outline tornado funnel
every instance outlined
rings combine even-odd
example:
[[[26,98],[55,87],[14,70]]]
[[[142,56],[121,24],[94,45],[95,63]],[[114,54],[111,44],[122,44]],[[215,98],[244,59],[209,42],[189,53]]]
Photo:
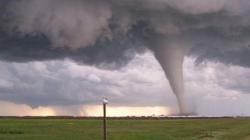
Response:
[[[155,57],[156,57],[163,69],[169,82],[172,89],[176,96],[180,112],[180,114],[189,114],[189,113],[186,100],[184,94],[184,90],[183,71],[183,63],[185,55],[188,51],[190,47],[185,43],[180,43],[178,42],[172,43],[160,42],[162,43],[157,42],[159,43],[154,43],[154,49],[153,49]]]

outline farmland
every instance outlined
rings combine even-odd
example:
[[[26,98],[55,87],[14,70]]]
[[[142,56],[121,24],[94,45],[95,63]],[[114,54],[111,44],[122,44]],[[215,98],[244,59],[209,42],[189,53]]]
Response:
[[[213,140],[217,139],[228,140],[250,140],[250,118],[200,118],[184,119],[186,118],[178,119],[147,119],[108,119],[108,140],[173,140]],[[102,119],[90,118],[86,119],[80,118],[76,119],[70,118],[0,118],[0,140],[102,140]]]

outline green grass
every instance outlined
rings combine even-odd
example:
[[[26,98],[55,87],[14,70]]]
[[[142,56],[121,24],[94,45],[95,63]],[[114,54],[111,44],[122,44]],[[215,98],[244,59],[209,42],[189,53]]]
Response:
[[[162,120],[108,120],[108,140],[221,140],[250,140],[250,118],[239,118],[235,119],[231,118],[225,119],[184,119]],[[0,119],[0,140],[102,140],[102,120],[93,120],[61,119]]]

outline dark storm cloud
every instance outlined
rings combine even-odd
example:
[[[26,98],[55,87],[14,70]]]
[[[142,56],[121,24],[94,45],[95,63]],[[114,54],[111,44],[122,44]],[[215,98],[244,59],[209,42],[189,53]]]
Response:
[[[134,48],[136,47],[128,47],[132,44],[124,43],[122,44],[118,42],[113,42],[112,44],[108,42],[97,43],[93,46],[85,48],[81,48],[77,50],[69,50],[66,48],[51,48],[48,40],[44,37],[39,37],[27,36],[19,38],[14,38],[9,35],[2,32],[0,41],[1,45],[0,58],[1,60],[17,62],[40,61],[48,60],[59,59],[69,58],[79,63],[83,63],[87,64],[94,65],[105,68],[118,68],[124,65],[128,62],[133,58],[136,51],[140,47]]]
[[[142,44],[137,41],[137,37],[132,37],[133,31],[126,35],[115,33],[118,26],[111,23],[104,24],[106,29],[102,29],[102,18],[106,22],[105,13],[103,16],[103,12],[110,11],[105,8],[108,3],[106,3],[99,1],[64,1],[59,5],[57,0],[47,0],[42,2],[38,1],[16,1],[14,0],[10,2],[1,2],[1,7],[4,7],[0,15],[0,58],[6,61],[23,62],[48,60],[69,58],[79,63],[83,63],[93,65],[104,68],[118,68],[128,63],[139,50],[143,52]],[[116,35],[112,36],[112,40],[108,35],[108,31],[103,30],[112,30]],[[45,23],[48,17],[54,15],[54,19],[49,20],[48,23]],[[66,18],[64,20],[60,19],[60,15]],[[135,25],[135,27],[131,26],[131,28],[137,28]],[[34,9],[30,7],[38,7]],[[45,8],[40,12],[41,8]],[[80,8],[77,4],[81,5]],[[101,11],[95,10],[96,8]],[[105,32],[103,34],[99,32]],[[50,7],[46,6],[53,5]],[[96,35],[100,33],[101,35]]]
[[[127,1],[121,0],[116,1],[108,0],[104,1],[96,0],[92,1],[82,0],[67,1],[49,0],[42,1],[34,0],[23,0],[19,1],[13,0],[8,2],[1,2],[1,8],[0,21],[1,25],[0,36],[0,58],[7,61],[24,62],[36,60],[44,60],[70,58],[78,62],[103,66],[119,67],[124,65],[140,50],[143,50],[141,46],[146,46],[154,49],[154,45],[149,45],[151,41],[156,39],[160,35],[170,42],[181,40],[191,43],[193,47],[191,54],[198,57],[197,62],[202,60],[209,59],[237,65],[249,66],[247,59],[249,53],[248,44],[249,46],[250,21],[249,8],[245,5],[249,5],[248,1],[242,0],[235,2],[234,1],[214,0],[212,2],[191,0],[186,1],[158,0],[152,3],[151,1],[131,0]]]
[[[214,0],[211,2],[190,0],[186,1],[158,0],[154,2],[137,0],[135,1],[126,1],[122,0],[114,1],[109,0],[105,1],[101,1],[97,0],[93,1],[81,0],[68,1],[48,0],[43,1],[33,0],[24,0],[18,1],[14,0],[7,2],[1,2],[1,12],[0,17],[1,21],[0,40],[1,47],[0,56],[2,60],[22,62],[38,60],[62,59],[67,57],[77,61],[89,64],[108,65],[113,66],[121,66],[125,64],[132,58],[138,49],[137,46],[148,46],[148,41],[154,40],[159,35],[170,41],[175,40],[184,40],[191,43],[194,48],[202,49],[199,51],[194,49],[191,53],[198,57],[198,61],[205,59],[210,59],[238,65],[248,66],[247,61],[249,51],[247,47],[248,45],[250,18],[248,13],[249,9],[246,5],[250,5],[248,1],[241,0],[237,2],[232,1]],[[155,48],[151,44],[150,49]]]
[[[211,61],[218,62],[218,61],[226,64],[233,65],[237,65],[245,67],[250,67],[250,61],[249,63],[250,55],[250,48],[246,47],[245,47],[238,49],[232,50],[222,49],[215,47],[209,47],[207,48],[202,48],[205,49],[201,52],[197,53],[199,54],[196,60],[196,63],[199,64],[202,62],[207,61]],[[196,49],[195,47],[194,51],[198,51]],[[204,51],[205,50],[207,51]]]
[[[248,60],[250,52],[249,48],[250,26],[250,2],[247,0],[187,0],[9,0],[11,1],[0,1],[0,59],[9,62],[22,62],[25,64],[31,61],[59,60],[68,58],[80,63],[97,66],[103,68],[120,68],[128,63],[138,53],[143,52],[148,48],[153,51],[162,66],[173,89],[181,89],[179,93],[184,93],[184,87],[182,75],[182,62],[185,51],[191,48],[190,55],[197,58],[196,62],[199,63],[205,60],[213,61],[217,61],[228,64],[238,65],[246,67],[250,66]],[[12,83],[15,83],[15,88],[8,84],[8,81],[0,81],[1,86],[0,91],[0,99],[18,103],[28,103],[32,106],[61,104],[65,105],[91,102],[98,97],[97,93],[103,93],[108,95],[113,92],[120,96],[125,95],[120,90],[112,91],[112,88],[116,86],[116,81],[108,72],[109,81],[115,81],[109,85],[103,82],[101,87],[90,83],[89,79],[75,79],[71,77],[64,77],[65,73],[54,79],[50,79],[51,75],[47,77],[28,76],[18,75],[21,68],[10,69],[16,78]],[[246,88],[246,86],[242,87],[229,83],[228,88]],[[139,81],[136,81],[130,85],[124,85],[118,88],[131,87]],[[137,86],[131,93],[141,94]],[[133,95],[130,95],[135,102],[140,100],[140,95],[135,99]],[[115,100],[122,102],[122,97]],[[73,98],[71,92],[78,96]],[[34,83],[35,79],[42,80]],[[175,47],[169,50],[168,46]],[[1,80],[8,79],[9,77],[0,79]],[[86,92],[82,95],[82,89]],[[53,71],[54,68],[47,68]],[[27,73],[28,69],[22,73]],[[63,85],[68,85],[65,89]],[[78,85],[74,83],[83,83]],[[113,87],[108,90],[107,87]],[[177,96],[179,94],[174,90]]]

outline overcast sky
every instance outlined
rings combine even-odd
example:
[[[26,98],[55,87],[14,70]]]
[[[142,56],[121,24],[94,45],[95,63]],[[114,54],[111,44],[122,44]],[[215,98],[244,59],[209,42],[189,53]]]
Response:
[[[10,1],[0,1],[0,103],[3,108],[0,111],[0,115],[101,115],[101,102],[104,97],[109,98],[109,115],[146,115],[177,114],[179,109],[183,114],[189,111],[201,115],[250,115],[250,92],[249,82],[250,78],[250,4],[249,0],[153,0],[104,0],[8,0]],[[183,82],[185,86],[185,95],[189,109],[186,111],[183,93]],[[182,63],[185,57],[182,70]],[[182,76],[184,72],[184,82]]]
[[[0,75],[0,97],[3,108],[0,112],[1,115],[42,115],[46,114],[53,115],[100,115],[101,110],[97,105],[101,105],[102,97],[107,97],[112,110],[111,115],[116,115],[122,112],[126,115],[143,115],[176,113],[177,108],[175,98],[160,66],[151,53],[149,52],[141,55],[137,55],[128,65],[119,70],[105,70],[94,67],[83,65],[79,65],[69,60],[50,61],[42,62],[17,63],[1,62]],[[196,65],[193,58],[187,57],[184,64],[184,70],[186,90],[186,95],[188,98],[190,106],[200,115],[250,115],[250,111],[248,107],[250,106],[249,81],[250,69],[237,66],[226,65],[221,63],[208,62]],[[151,111],[145,114],[146,109]],[[137,111],[132,109],[137,107]],[[140,109],[141,113],[137,113]]]

